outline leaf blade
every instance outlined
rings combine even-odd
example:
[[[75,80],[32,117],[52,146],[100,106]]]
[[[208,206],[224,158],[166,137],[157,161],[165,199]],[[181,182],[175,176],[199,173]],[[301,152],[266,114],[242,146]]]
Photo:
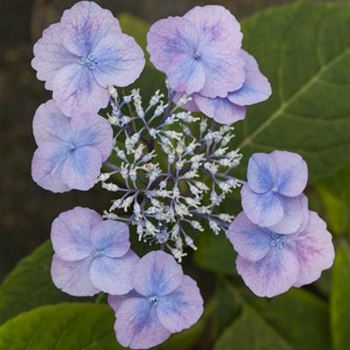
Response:
[[[111,350],[119,350],[123,349],[116,341],[113,329],[114,317],[112,310],[105,305],[70,303],[65,303],[56,305],[43,306],[19,315],[8,321],[0,327],[0,331],[2,335],[2,340],[8,349],[17,350],[44,350],[49,349],[72,350],[96,350],[100,349]]]
[[[53,304],[60,303],[64,301],[78,300],[62,292],[55,287],[52,282],[50,273],[51,259],[53,254],[50,241],[47,241],[36,249],[32,254],[22,259],[10,274],[6,278],[3,282],[0,287],[1,302],[0,307],[0,324],[18,314],[36,307],[47,304]]]
[[[227,290],[231,295],[233,304],[240,304],[243,309],[247,306],[255,311],[269,326],[273,328],[275,333],[279,335],[293,350],[329,350],[331,347],[331,342],[329,328],[329,317],[327,305],[325,302],[316,296],[302,289],[294,289],[280,296],[270,299],[256,297],[248,290],[244,287],[237,287],[225,278],[221,278],[221,281]],[[303,324],[300,323],[302,319]]]
[[[347,101],[350,94],[350,77],[345,72],[350,63],[350,40],[346,28],[350,18],[350,5],[342,5],[306,4],[298,2],[292,5],[273,8],[262,12],[244,21],[243,25],[246,41],[244,47],[256,57],[263,71],[270,79],[274,93],[268,102],[250,108],[248,116],[239,126],[239,134],[243,135],[239,146],[246,155],[259,151],[268,152],[279,148],[301,153],[308,162],[312,180],[334,172],[347,160],[347,154],[350,150],[349,130],[350,105]]]

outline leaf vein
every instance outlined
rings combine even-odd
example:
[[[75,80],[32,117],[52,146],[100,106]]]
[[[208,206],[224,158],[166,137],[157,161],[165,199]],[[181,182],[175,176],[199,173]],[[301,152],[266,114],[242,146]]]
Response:
[[[350,52],[350,47],[347,47],[346,49],[336,56],[330,61],[325,65],[319,69],[317,73],[311,78],[307,82],[302,88],[298,90],[283,104],[272,114],[270,118],[266,119],[255,131],[251,133],[251,135],[245,138],[238,147],[241,150],[248,145],[252,144],[252,140],[253,140],[264,130],[277,118],[296,100],[311,87],[312,87],[314,83],[318,81],[323,74],[330,69],[339,61]]]

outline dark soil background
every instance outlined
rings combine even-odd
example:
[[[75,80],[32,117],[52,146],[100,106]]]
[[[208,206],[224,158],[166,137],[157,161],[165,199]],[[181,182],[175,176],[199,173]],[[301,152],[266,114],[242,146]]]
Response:
[[[44,84],[36,80],[35,74],[30,65],[32,57],[32,45],[41,35],[43,29],[60,18],[62,11],[77,1],[67,0],[0,0],[0,153],[1,159],[0,188],[0,281],[12,269],[19,259],[28,254],[42,242],[49,238],[50,226],[53,219],[61,212],[79,205],[87,206],[102,212],[112,198],[97,188],[86,193],[74,191],[65,194],[57,195],[44,190],[34,184],[30,174],[30,165],[35,146],[31,128],[32,118],[37,107],[51,97],[44,89]],[[172,15],[181,15],[194,6],[210,3],[221,4],[230,9],[239,20],[269,5],[282,5],[293,0],[232,0],[228,1],[218,0],[209,1],[199,0],[96,0],[100,5],[111,10],[116,15],[122,12],[128,12],[152,22],[160,18]]]

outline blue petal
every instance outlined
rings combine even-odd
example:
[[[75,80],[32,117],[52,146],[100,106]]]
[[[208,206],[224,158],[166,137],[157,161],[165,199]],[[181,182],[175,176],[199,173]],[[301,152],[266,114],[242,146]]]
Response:
[[[72,143],[77,147],[90,146],[98,150],[101,154],[103,161],[107,159],[111,152],[114,144],[113,135],[113,131],[111,126],[109,122],[104,118],[96,114],[97,115],[89,115],[79,116],[71,119],[70,128],[70,132],[72,135]]]
[[[301,229],[306,223],[308,219],[308,201],[306,196],[302,195],[296,197],[288,197],[280,196],[280,200],[282,204],[283,208],[284,214],[283,218],[277,223],[269,228],[271,230],[278,233],[285,234],[291,234],[295,233]]]
[[[326,223],[319,217],[317,213],[310,211],[309,219],[303,230],[290,238],[294,240],[294,249],[300,264],[300,271],[298,280],[295,285],[297,287],[314,282],[316,280],[320,277],[322,271],[331,267],[334,261],[335,253],[332,241],[332,236],[327,230]]]
[[[77,63],[75,64],[68,65],[58,71],[52,83],[53,91],[53,98],[64,114],[70,117],[91,113],[97,113],[102,108],[107,106],[109,99],[109,95],[107,89],[99,85],[96,81],[92,70]]]
[[[87,258],[82,260],[76,261],[66,261],[61,259],[56,255],[54,255],[52,260],[51,271],[52,280],[57,288],[71,295],[76,296],[91,296],[97,294],[99,291],[91,282],[89,274],[89,267],[91,263],[91,258]]]
[[[268,227],[273,225],[279,222],[283,217],[284,213],[280,198],[278,194],[273,192],[269,192],[262,194],[258,194],[250,190],[250,189],[246,183],[243,187],[241,192],[242,204],[244,211],[248,218],[256,224],[264,227]]]
[[[277,167],[273,158],[271,155],[262,153],[255,153],[249,159],[247,176],[248,178],[248,185],[251,190],[257,193],[264,193],[272,190],[275,185],[275,181],[277,174]]]
[[[145,298],[133,298],[123,301],[118,309],[118,316],[115,325],[115,330],[117,339],[120,344],[125,347],[129,347],[133,349],[145,349],[153,347],[160,344],[166,340],[171,334],[160,322],[158,319],[155,306]]]
[[[74,261],[81,260],[91,255],[94,248],[91,241],[91,230],[102,221],[101,216],[95,211],[88,208],[75,207],[75,208],[62,213],[53,221],[51,231],[51,240],[55,253],[61,258],[68,261]]]
[[[173,90],[186,92],[187,94],[191,94],[200,90],[204,86],[205,80],[205,76],[203,68],[201,64],[194,59],[185,54],[183,55],[179,55],[177,62],[170,68],[168,72],[168,76],[169,84]]]
[[[95,148],[89,147],[82,147],[71,151],[63,167],[62,172],[62,177],[64,182],[72,189],[87,190],[94,186],[99,175],[102,164],[102,159],[100,154]]]
[[[248,261],[238,255],[236,262],[237,271],[243,279],[246,285],[257,295],[261,297],[272,297],[284,293],[289,289],[297,282],[299,274],[299,262],[293,251],[292,251],[287,247],[281,249],[277,248],[271,250],[267,256],[261,260],[254,262]]]
[[[114,220],[104,220],[99,223],[92,229],[91,236],[91,241],[95,249],[100,252],[103,252],[104,255],[113,258],[118,258],[124,256],[130,248],[129,233],[129,228],[126,223]]]
[[[101,40],[95,49],[93,54],[98,63],[94,72],[95,77],[100,85],[106,87],[109,85],[114,85],[120,87],[126,86],[134,82],[139,76],[144,68],[145,62],[144,54],[142,50],[132,37],[124,34],[119,34],[117,38],[113,35],[107,36]]]
[[[90,268],[90,278],[94,286],[101,291],[114,295],[122,295],[127,293],[133,289],[132,278],[132,273],[138,260],[139,260],[135,253],[130,250],[127,254],[119,258],[112,258],[103,255],[95,257]]]
[[[269,98],[272,92],[270,84],[266,77],[260,72],[258,65],[254,57],[249,54],[243,50],[241,50],[241,56],[245,62],[245,81],[242,87],[234,92],[230,93],[228,97],[231,102],[241,106],[245,106],[254,104],[265,100]]]
[[[140,294],[148,297],[149,296],[158,295],[156,296],[166,295],[174,291],[181,283],[183,276],[183,272],[181,266],[177,264],[173,256],[161,251],[157,251],[149,253],[142,258],[136,267],[133,277],[134,285],[135,290]]]
[[[64,145],[71,146],[69,125],[70,119],[63,115],[53,100],[50,100],[40,106],[36,111],[33,121],[33,131],[36,142],[38,146],[45,142],[55,142],[60,143]]]
[[[61,21],[63,37],[63,44],[69,51],[79,56],[91,54],[91,52],[102,38],[108,34],[119,34],[121,31],[120,26],[118,21],[109,10],[103,9],[97,4],[95,2],[85,1],[80,1],[70,8],[64,12]]]
[[[271,234],[265,230],[261,227],[251,222],[247,217],[244,212],[242,212],[236,216],[234,220],[231,224],[228,230],[227,235],[228,238],[233,245],[236,252],[245,259],[252,261],[257,261],[263,258],[267,255],[271,248]]]
[[[160,321],[164,327],[173,333],[181,331],[190,327],[198,321],[203,312],[203,300],[202,298],[196,282],[188,276],[184,276],[182,283],[175,291],[168,295],[160,298],[157,307],[157,314]]]
[[[37,71],[37,78],[40,80],[45,81],[45,88],[48,90],[52,90],[52,82],[57,72],[64,66],[77,62],[78,57],[67,50],[62,43],[62,38],[64,34],[61,23],[54,23],[44,30],[42,37],[36,43],[33,48],[34,57],[31,63],[33,68]]]
[[[274,159],[278,168],[278,175],[277,182],[278,192],[283,195],[290,197],[295,197],[301,194],[304,190],[306,186],[308,177],[308,171],[306,163],[301,156],[295,153],[284,151],[275,151],[270,154]]]
[[[109,294],[107,299],[109,306],[113,309],[116,314],[123,302],[129,299],[134,298],[144,298],[135,291],[133,290],[128,293],[123,295],[113,295]]]
[[[33,157],[32,164],[32,176],[34,181],[40,186],[44,188],[53,192],[65,192],[70,190],[70,187],[63,181],[62,176],[62,171],[64,163],[67,157],[68,151],[67,147],[53,142],[44,142],[35,152]]]
[[[244,119],[246,112],[246,108],[236,105],[232,103],[226,98],[210,98],[202,96],[198,94],[194,94],[193,99],[195,104],[199,109],[203,113],[217,122],[223,124],[231,124],[243,119]]]

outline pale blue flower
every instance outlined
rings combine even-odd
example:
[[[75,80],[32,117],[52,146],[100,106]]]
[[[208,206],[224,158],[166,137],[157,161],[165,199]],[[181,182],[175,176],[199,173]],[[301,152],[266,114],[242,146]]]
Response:
[[[124,223],[112,220],[104,220],[96,211],[86,208],[77,207],[71,210],[61,213],[53,222],[51,232],[51,239],[54,251],[51,269],[51,274],[54,284],[63,291],[73,296],[91,296],[101,291],[112,294],[127,294],[133,287],[131,274],[135,265],[139,260],[135,253],[130,249],[129,232],[128,226]]]
[[[190,94],[198,92],[207,97],[226,97],[229,92],[241,88],[244,82],[244,61],[239,54],[241,46],[242,36],[239,23],[233,15],[222,6],[210,5],[202,7],[198,6],[192,9],[182,17],[170,17],[161,20],[152,25],[149,31],[147,39],[147,47],[150,54],[150,59],[156,68],[166,73],[171,88],[176,91]]]
[[[260,226],[268,227],[275,232],[284,234],[293,233],[297,231],[305,220],[308,212],[308,206],[306,197],[302,194],[306,186],[308,175],[307,165],[301,156],[295,153],[284,151],[274,151],[270,154],[260,153],[256,153],[252,155],[249,161],[247,175],[248,179],[247,183],[243,186],[241,193],[243,210],[249,219]]]
[[[266,77],[262,74],[254,57],[243,50],[240,50],[240,55],[244,61],[244,65],[245,79],[242,87],[234,91],[229,92],[227,97],[222,98],[218,97],[214,98],[210,98],[198,93],[192,94],[192,107],[188,110],[196,111],[200,111],[217,122],[223,124],[231,124],[236,122],[245,118],[247,109],[248,106],[267,100],[270,96],[272,91],[270,84]]]
[[[161,251],[147,253],[135,266],[133,274],[133,282],[134,290],[125,296],[109,296],[109,303],[116,313],[117,319],[115,325],[116,336],[121,345],[135,349],[147,349],[162,343],[173,333],[178,332],[190,327],[197,322],[203,311],[203,301],[196,283],[192,278],[183,274],[181,266],[177,264],[174,258],[170,255]]]
[[[299,287],[303,285],[312,283],[320,277],[322,271],[331,267],[334,260],[334,249],[331,235],[327,230],[325,222],[314,212],[310,211],[307,219],[299,231],[293,234],[283,235],[266,228],[261,227],[251,222],[243,211],[238,215],[230,226],[227,235],[238,254],[236,265],[237,271],[241,276],[248,287],[257,295],[263,297],[272,297],[285,292],[292,287]]]
[[[82,115],[75,118],[69,118],[62,114],[52,99],[39,107],[36,112],[33,123],[33,130],[35,139],[38,147],[34,154],[32,162],[32,176],[35,182],[42,187],[53,192],[65,192],[72,189],[87,190],[93,187],[99,175],[102,164],[110,155],[114,143],[113,138],[113,132],[111,126],[107,120],[96,114]]]
[[[86,1],[80,1],[64,12],[60,22],[53,24],[43,32],[43,36],[34,46],[34,58],[31,65],[37,72],[38,79],[45,81],[45,87],[53,92],[53,97],[60,109],[68,116],[73,117],[86,113],[95,113],[107,106],[109,99],[107,88],[110,84],[121,87],[129,85],[137,79],[142,71],[145,63],[144,54],[133,38],[122,33],[118,21],[110,11],[103,9],[94,2]]]

